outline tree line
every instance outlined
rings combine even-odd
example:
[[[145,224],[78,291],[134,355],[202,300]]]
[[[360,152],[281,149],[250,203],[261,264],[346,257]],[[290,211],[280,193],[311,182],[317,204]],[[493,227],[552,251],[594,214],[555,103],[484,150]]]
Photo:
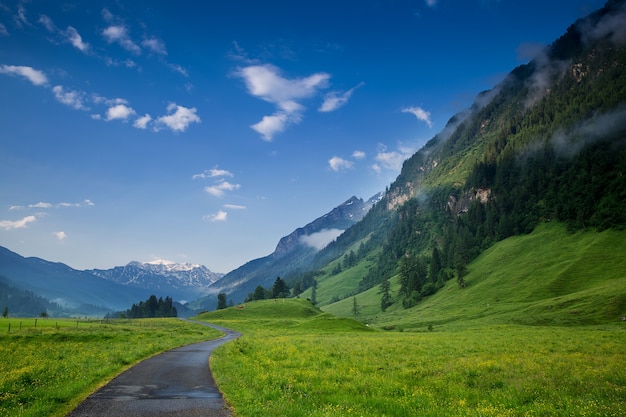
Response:
[[[171,297],[167,296],[164,300],[161,296],[157,299],[156,295],[152,295],[145,301],[141,301],[137,304],[134,303],[131,308],[123,312],[114,313],[113,317],[132,318],[153,318],[174,317],[178,317],[178,313]]]

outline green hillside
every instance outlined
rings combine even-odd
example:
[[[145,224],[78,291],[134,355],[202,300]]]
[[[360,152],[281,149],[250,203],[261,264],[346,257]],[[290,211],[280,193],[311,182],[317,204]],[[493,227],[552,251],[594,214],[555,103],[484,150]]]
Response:
[[[379,286],[356,296],[360,307],[358,318],[379,327],[392,326],[404,329],[423,329],[429,326],[454,326],[482,324],[583,325],[606,323],[618,323],[626,313],[626,231],[608,230],[600,232],[590,230],[571,233],[560,223],[541,224],[532,234],[512,237],[493,245],[468,266],[465,288],[460,288],[455,281],[449,281],[437,294],[424,298],[417,306],[406,310],[397,302],[384,313],[380,311]],[[353,302],[351,298],[322,307],[324,311],[343,316],[353,317]]]

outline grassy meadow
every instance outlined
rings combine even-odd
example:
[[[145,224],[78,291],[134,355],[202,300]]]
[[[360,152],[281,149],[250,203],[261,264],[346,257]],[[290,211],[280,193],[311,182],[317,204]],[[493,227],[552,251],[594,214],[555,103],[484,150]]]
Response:
[[[219,332],[210,328],[176,319],[147,319],[102,321],[37,319],[29,318],[1,318],[0,323],[0,417],[30,416],[34,417],[49,416],[64,416],[93,391],[127,368],[141,360],[163,351],[189,343],[206,340],[220,336]]]
[[[626,415],[626,334],[621,327],[607,326],[575,328],[509,325],[466,327],[462,329],[404,332],[375,330],[351,319],[338,317],[318,311],[304,300],[254,301],[240,310],[232,308],[202,315],[202,319],[243,331],[243,337],[218,349],[211,358],[211,365],[218,383],[238,417],[277,415],[284,416],[616,416]]]
[[[626,323],[620,320],[626,313],[626,231],[584,231],[570,234],[562,224],[546,223],[537,228],[532,234],[510,238],[494,245],[468,266],[467,287],[462,289],[452,279],[436,294],[424,299],[414,307],[405,311],[399,299],[383,313],[380,309],[380,291],[378,287],[331,304],[327,294],[349,292],[361,277],[350,272],[319,278],[320,311],[305,300],[261,301],[247,304],[244,309],[227,309],[202,315],[202,319],[239,330],[245,336],[217,350],[211,360],[217,381],[239,417],[275,415],[295,416],[626,416]],[[399,285],[396,277],[391,280],[392,294],[396,296]],[[354,316],[354,299],[358,308]]]

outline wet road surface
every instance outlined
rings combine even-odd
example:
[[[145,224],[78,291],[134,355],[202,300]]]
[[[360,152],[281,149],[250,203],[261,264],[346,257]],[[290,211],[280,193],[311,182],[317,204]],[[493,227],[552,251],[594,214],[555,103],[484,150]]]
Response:
[[[197,416],[210,417],[227,417],[231,414],[216,386],[208,365],[208,359],[212,351],[217,347],[240,336],[237,332],[215,325],[193,321],[196,323],[213,327],[225,333],[222,338],[188,345],[168,351],[148,359],[128,369],[90,396],[68,415],[68,417],[129,417],[162,416],[193,417]]]

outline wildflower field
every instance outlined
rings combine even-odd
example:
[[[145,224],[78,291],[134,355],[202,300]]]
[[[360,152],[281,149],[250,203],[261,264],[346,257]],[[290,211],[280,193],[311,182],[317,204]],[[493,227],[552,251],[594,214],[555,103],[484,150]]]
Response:
[[[29,416],[64,416],[93,391],[125,369],[143,359],[166,350],[189,343],[206,340],[221,336],[219,332],[210,328],[176,319],[90,320],[22,319],[21,318],[0,319],[0,417]]]
[[[626,332],[620,327],[557,327],[493,325],[415,332],[389,332],[371,329],[350,319],[340,319],[327,313],[316,312],[305,301],[288,300],[284,303],[267,301],[251,303],[241,310],[231,309],[210,313],[200,318],[244,332],[243,337],[218,349],[212,356],[211,365],[219,385],[238,417],[277,415],[284,416],[573,416],[626,416]]]

